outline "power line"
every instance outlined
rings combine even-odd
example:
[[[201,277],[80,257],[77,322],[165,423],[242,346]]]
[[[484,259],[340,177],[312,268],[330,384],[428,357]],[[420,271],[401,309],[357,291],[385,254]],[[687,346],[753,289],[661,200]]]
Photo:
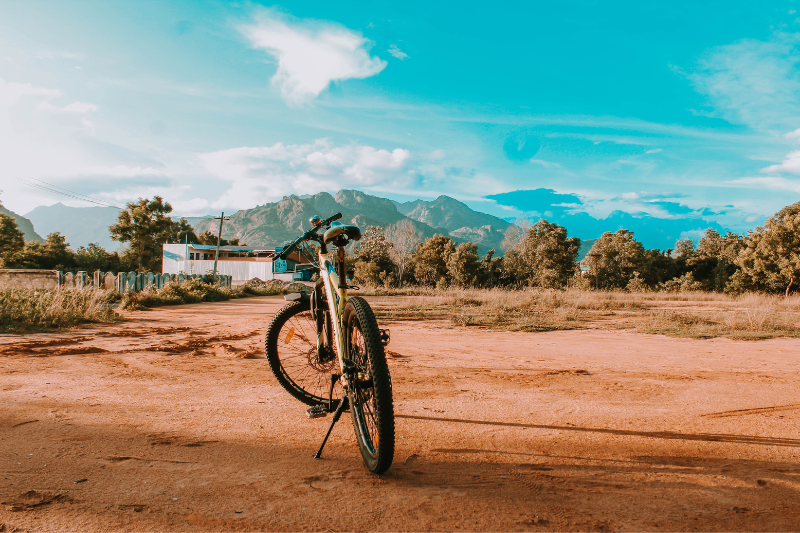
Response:
[[[61,195],[67,197],[105,207],[111,207],[122,210],[123,208],[114,204],[87,196],[64,188],[27,175],[23,175],[26,179],[18,177],[18,181],[31,187]]]

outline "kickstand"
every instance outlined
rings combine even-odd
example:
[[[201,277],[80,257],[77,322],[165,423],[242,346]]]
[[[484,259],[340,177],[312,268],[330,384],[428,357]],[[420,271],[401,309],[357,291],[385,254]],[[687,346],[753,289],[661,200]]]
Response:
[[[339,419],[343,411],[347,408],[348,404],[348,399],[346,395],[344,395],[340,400],[336,410],[335,410],[331,424],[319,449],[314,456],[315,459],[320,459],[324,447],[332,431],[334,426]]]

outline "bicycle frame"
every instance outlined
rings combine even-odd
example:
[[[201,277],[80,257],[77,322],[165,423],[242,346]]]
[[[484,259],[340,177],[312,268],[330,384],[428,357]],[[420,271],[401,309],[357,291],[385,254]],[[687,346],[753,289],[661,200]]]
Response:
[[[346,271],[344,261],[344,248],[338,248],[338,256],[341,272],[338,272],[330,258],[330,254],[325,247],[321,247],[319,253],[320,276],[322,277],[328,301],[328,308],[331,315],[331,321],[341,372],[341,379],[346,387],[346,381],[344,356],[346,347],[346,340],[343,334],[343,325],[341,321],[347,299]],[[323,331],[317,331],[317,345],[319,350],[323,341]],[[343,285],[341,279],[345,280]]]

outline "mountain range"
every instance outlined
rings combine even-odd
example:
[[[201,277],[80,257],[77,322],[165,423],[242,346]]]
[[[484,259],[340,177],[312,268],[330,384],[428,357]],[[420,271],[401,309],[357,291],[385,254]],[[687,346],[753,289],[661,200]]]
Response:
[[[15,219],[18,229],[23,232],[25,241],[43,242],[44,241],[40,235],[35,231],[33,223],[29,219],[15,213],[5,208],[4,206],[0,205],[0,213]]]
[[[236,238],[250,246],[264,246],[279,245],[288,240],[292,240],[309,228],[308,220],[316,214],[324,218],[340,211],[343,215],[342,221],[358,225],[362,229],[369,226],[390,227],[403,220],[409,220],[424,239],[437,233],[447,235],[459,242],[471,241],[478,245],[481,255],[493,247],[500,254],[505,230],[512,224],[497,217],[474,211],[464,204],[447,196],[441,196],[433,201],[416,200],[412,202],[400,203],[352,190],[341,190],[335,196],[325,192],[304,196],[288,196],[279,201],[236,212],[223,226],[222,236],[226,239]],[[218,221],[207,219],[194,224],[196,232],[211,231],[216,234]]]
[[[119,210],[112,207],[89,207],[79,208],[66,206],[60,202],[50,206],[40,206],[25,214],[40,234],[45,235],[58,231],[66,237],[66,241],[75,249],[81,246],[86,246],[90,243],[97,243],[107,250],[111,251],[120,248],[120,243],[112,240],[109,231],[109,227],[116,222]]]
[[[274,246],[295,238],[309,227],[308,220],[315,215],[326,217],[338,212],[343,212],[343,221],[356,224],[363,228],[372,225],[387,228],[403,220],[409,220],[424,239],[436,233],[447,235],[459,242],[471,241],[477,244],[481,254],[493,248],[501,255],[505,230],[512,225],[512,219],[503,219],[473,210],[465,204],[447,196],[441,196],[432,201],[419,200],[398,202],[353,190],[342,190],[334,195],[324,192],[311,195],[288,196],[279,201],[237,211],[223,225],[223,238],[239,238],[240,242],[255,246]],[[579,258],[585,256],[595,239],[604,232],[625,229],[633,231],[637,239],[647,248],[673,248],[677,239],[689,236],[696,239],[709,227],[724,233],[724,228],[704,217],[714,214],[703,211],[692,211],[680,204],[661,201],[657,202],[671,213],[668,219],[641,214],[637,215],[616,211],[601,219],[593,217],[581,209],[581,199],[575,195],[557,193],[549,188],[510,192],[486,197],[502,205],[524,213],[533,220],[542,217],[566,227],[570,236],[578,236],[582,241]],[[117,220],[118,209],[102,207],[76,208],[58,204],[37,207],[22,217],[0,206],[0,211],[14,217],[28,240],[42,241],[41,236],[60,231],[74,249],[96,242],[111,252],[121,246],[110,238],[108,227]],[[217,234],[219,222],[211,215],[204,217],[187,217],[197,233],[208,231]]]

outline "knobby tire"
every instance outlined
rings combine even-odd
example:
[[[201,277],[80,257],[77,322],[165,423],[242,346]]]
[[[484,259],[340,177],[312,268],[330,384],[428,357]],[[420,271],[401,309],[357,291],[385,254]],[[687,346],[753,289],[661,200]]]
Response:
[[[393,404],[391,379],[377,321],[368,303],[362,297],[351,297],[344,308],[343,318],[349,362],[356,367],[358,374],[368,379],[353,381],[348,392],[355,433],[364,462],[371,472],[379,474],[385,472],[392,464],[394,452],[395,436]]]

